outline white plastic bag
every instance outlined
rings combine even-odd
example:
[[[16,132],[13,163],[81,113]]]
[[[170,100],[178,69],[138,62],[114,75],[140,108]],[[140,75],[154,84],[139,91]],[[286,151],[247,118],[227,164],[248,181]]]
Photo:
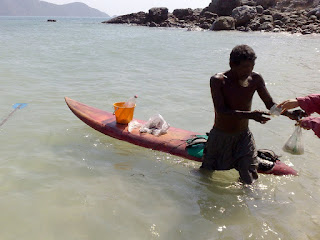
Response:
[[[128,127],[128,132],[130,132],[131,133],[133,129],[138,128],[139,128],[143,125],[142,124],[134,120],[134,121],[129,122]]]
[[[296,155],[300,155],[304,153],[304,149],[302,135],[302,130],[300,126],[296,126],[295,129],[295,130],[291,136],[289,138],[283,147],[283,150],[289,153]]]
[[[147,133],[145,132],[158,136],[166,133],[170,126],[164,119],[160,114],[157,114],[153,116],[140,128],[140,132],[143,133]]]

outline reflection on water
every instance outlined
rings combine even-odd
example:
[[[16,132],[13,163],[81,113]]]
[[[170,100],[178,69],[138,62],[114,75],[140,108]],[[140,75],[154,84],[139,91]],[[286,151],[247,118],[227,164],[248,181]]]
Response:
[[[120,170],[130,170],[133,168],[131,167],[129,162],[124,162],[120,163],[114,164],[115,169]]]
[[[292,176],[280,177],[269,177],[260,174],[260,179],[251,186],[244,185],[236,180],[237,172],[230,173],[230,171],[209,173],[193,169],[191,174],[196,177],[200,187],[197,191],[198,198],[197,203],[200,209],[200,213],[204,218],[213,223],[217,231],[223,233],[221,236],[230,237],[238,237],[246,239],[282,239],[283,233],[286,232],[286,236],[290,236],[290,231],[284,230],[281,226],[270,220],[285,212],[287,218],[292,214],[286,212],[294,210],[290,206],[295,200],[291,198],[296,194],[293,192],[286,192],[286,199],[279,198],[277,194],[279,187],[286,188],[287,184],[292,182],[296,178]],[[246,229],[245,234],[235,235],[235,231],[239,231],[239,224]],[[264,218],[263,215],[268,215],[276,209],[277,214],[271,218]],[[250,222],[250,226],[246,225]]]

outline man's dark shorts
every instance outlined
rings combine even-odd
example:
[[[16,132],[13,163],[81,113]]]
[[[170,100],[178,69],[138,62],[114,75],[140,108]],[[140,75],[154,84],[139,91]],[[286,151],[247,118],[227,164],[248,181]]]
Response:
[[[254,139],[252,134],[249,129],[239,133],[233,134],[225,133],[220,130],[213,128],[210,132],[208,140],[206,146],[204,150],[204,154],[202,160],[202,164],[201,168],[212,170],[227,170],[235,168],[239,171],[241,177],[249,174],[251,176],[254,172],[256,175],[256,170],[258,165],[257,158],[257,152]]]

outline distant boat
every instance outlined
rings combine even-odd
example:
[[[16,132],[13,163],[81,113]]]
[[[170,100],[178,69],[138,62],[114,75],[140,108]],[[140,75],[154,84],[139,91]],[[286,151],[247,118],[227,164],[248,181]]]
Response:
[[[56,22],[56,20],[54,19],[48,19],[47,22]]]

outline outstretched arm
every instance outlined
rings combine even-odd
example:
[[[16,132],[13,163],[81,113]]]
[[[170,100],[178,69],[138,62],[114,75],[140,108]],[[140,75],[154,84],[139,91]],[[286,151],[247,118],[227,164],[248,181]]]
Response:
[[[283,111],[287,111],[285,110],[296,108],[300,106],[305,112],[309,115],[315,112],[319,113],[320,115],[320,94],[312,94],[305,97],[299,97],[295,99],[290,99],[285,101],[278,105],[278,107],[283,109]]]
[[[261,75],[257,75],[259,76],[259,80],[258,84],[257,91],[260,97],[265,104],[266,108],[269,109],[275,104],[276,104],[273,100],[265,85],[265,83]],[[290,112],[286,110],[285,110],[283,111],[282,111],[281,115],[287,116],[289,118],[293,120],[297,120],[302,116],[304,115],[303,111],[298,111]]]

